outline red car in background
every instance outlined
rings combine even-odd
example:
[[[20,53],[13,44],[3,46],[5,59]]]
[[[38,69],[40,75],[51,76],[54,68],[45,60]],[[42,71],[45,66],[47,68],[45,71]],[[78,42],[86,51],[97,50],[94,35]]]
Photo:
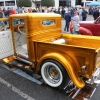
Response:
[[[87,35],[96,36],[100,36],[100,18],[99,16],[96,20],[92,21],[80,21],[80,22],[79,25],[80,23],[79,33],[82,35]],[[72,28],[70,26],[70,32],[72,32]]]

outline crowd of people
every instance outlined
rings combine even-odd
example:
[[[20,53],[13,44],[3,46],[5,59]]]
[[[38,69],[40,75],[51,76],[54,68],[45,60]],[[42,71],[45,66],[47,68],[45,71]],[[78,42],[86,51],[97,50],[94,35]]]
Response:
[[[79,30],[79,25],[80,27],[79,22],[80,21],[86,21],[87,17],[88,14],[92,15],[95,21],[99,16],[100,14],[100,8],[98,7],[90,7],[82,8],[84,7],[77,8],[73,7],[75,8],[72,7],[71,9],[66,9],[64,15],[61,16],[65,19],[66,24],[65,22],[65,25],[64,30],[65,32],[67,27],[67,31],[69,31],[69,27],[70,25],[70,28],[73,28],[71,29],[70,30],[73,30],[71,31],[73,34],[77,34]],[[92,12],[91,10],[92,8]],[[90,13],[91,12],[93,13]]]
[[[69,31],[69,26],[71,21],[73,27],[73,31],[71,32],[76,33],[78,32],[79,22],[80,21],[86,21],[87,17],[87,14],[89,14],[93,16],[94,20],[95,20],[99,17],[100,13],[100,8],[98,7],[84,7],[86,8],[82,7],[77,7],[79,8],[75,7],[66,7],[68,6],[62,7],[63,6],[59,7],[58,8],[57,10],[55,7],[41,7],[41,10],[39,7],[35,8],[31,8],[19,7],[15,9],[12,7],[10,8],[9,6],[7,9],[3,8],[0,8],[0,18],[4,18],[4,17],[8,18],[9,16],[9,15],[13,14],[26,13],[42,12],[43,13],[56,13],[61,14],[62,18],[64,18],[66,22],[64,29],[65,32],[67,28],[67,31]],[[5,25],[4,21],[1,21],[2,27],[6,26]]]
[[[79,29],[79,25],[80,27],[79,22],[80,21],[86,21],[87,16],[88,12],[86,8],[83,8],[79,7],[81,8],[76,9],[78,8],[71,8],[70,10],[66,10],[64,16],[64,18],[66,22],[64,30],[65,32],[67,27],[67,31],[69,31],[69,25],[72,24],[71,27],[72,25],[72,32],[73,34],[77,34]]]

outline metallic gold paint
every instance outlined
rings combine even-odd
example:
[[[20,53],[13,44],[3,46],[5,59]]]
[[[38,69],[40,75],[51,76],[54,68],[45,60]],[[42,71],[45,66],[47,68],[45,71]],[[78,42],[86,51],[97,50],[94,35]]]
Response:
[[[59,62],[63,65],[67,72],[68,72],[69,76],[74,83],[76,87],[77,86],[79,88],[80,88],[84,87],[85,83],[84,82],[80,77],[81,76],[78,76],[77,68],[76,67],[75,62],[73,62],[73,60],[66,54],[62,52],[54,52],[46,54],[40,59],[39,63],[40,62],[41,62],[46,59],[53,59]],[[40,64],[36,65],[39,66],[39,65]]]
[[[12,25],[12,19],[15,18],[23,18],[25,19],[26,35],[26,41],[27,43],[29,60],[36,63],[35,68],[36,66],[36,72],[38,72],[39,66],[42,62],[43,60],[48,59],[52,59],[56,60],[62,64],[68,73],[71,79],[77,87],[81,88],[84,87],[85,83],[84,82],[80,77],[79,74],[88,78],[92,77],[93,72],[96,70],[95,59],[96,61],[96,50],[100,48],[100,37],[92,36],[78,35],[66,34],[62,34],[61,31],[61,15],[57,14],[45,13],[46,14],[40,13],[27,13],[25,14],[18,14],[10,15],[9,20],[10,28],[12,31],[12,36],[14,40],[14,29]],[[55,25],[47,26],[44,27],[42,24],[42,20],[55,20]],[[58,39],[60,38],[65,38],[67,42],[66,44],[55,44],[51,41],[54,40]],[[82,66],[86,66],[86,72],[84,73],[81,72],[81,68]],[[16,55],[15,45],[16,44],[13,44],[15,53]],[[13,43],[15,42],[13,39]]]

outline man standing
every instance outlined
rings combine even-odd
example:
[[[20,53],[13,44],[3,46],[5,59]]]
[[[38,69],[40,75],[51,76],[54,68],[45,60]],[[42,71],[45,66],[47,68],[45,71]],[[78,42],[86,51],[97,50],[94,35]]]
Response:
[[[69,26],[71,19],[70,11],[69,11],[65,13],[64,18],[66,22],[65,25],[64,31],[66,31],[66,27],[67,29],[67,33],[69,30]]]
[[[4,18],[5,17],[4,13],[0,7],[0,18]],[[1,27],[0,28],[2,28],[0,29],[5,28],[5,24],[3,20],[0,20]]]
[[[79,23],[80,19],[79,18],[78,12],[74,12],[74,17],[72,19],[72,23],[73,27],[72,32],[73,34],[77,34],[79,30],[79,25],[80,27]]]
[[[82,8],[78,8],[80,9],[78,11],[80,20],[82,20],[82,10],[83,12]]]
[[[61,12],[62,18],[64,18],[65,12],[64,8],[63,6]]]
[[[88,12],[83,8],[82,17],[82,21],[86,21],[87,16]]]
[[[93,14],[94,20],[96,20],[99,16],[99,11],[96,7]]]

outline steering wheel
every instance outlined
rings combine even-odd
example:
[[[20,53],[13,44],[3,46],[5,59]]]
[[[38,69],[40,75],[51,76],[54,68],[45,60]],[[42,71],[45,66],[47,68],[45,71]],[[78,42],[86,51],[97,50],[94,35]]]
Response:
[[[21,34],[25,34],[25,24],[19,24],[18,26],[18,30]]]

